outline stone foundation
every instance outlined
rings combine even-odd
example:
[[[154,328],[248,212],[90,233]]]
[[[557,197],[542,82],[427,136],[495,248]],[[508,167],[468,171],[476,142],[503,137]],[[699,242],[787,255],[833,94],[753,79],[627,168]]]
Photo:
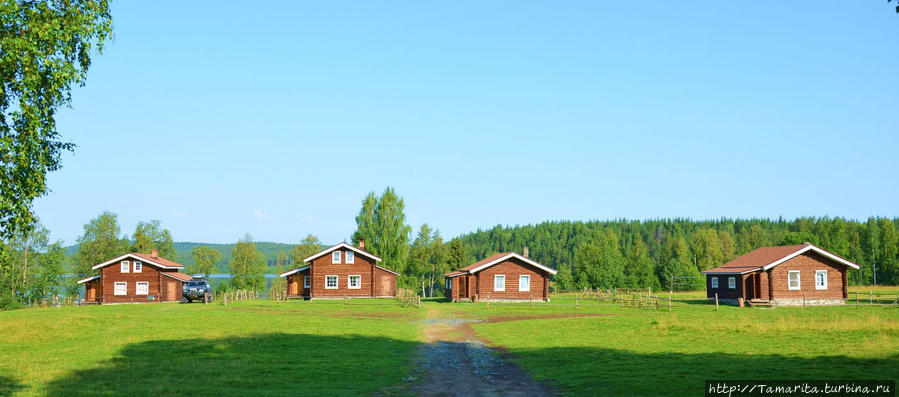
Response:
[[[805,299],[805,305],[810,306],[842,305],[846,303],[844,299]],[[803,306],[803,299],[799,299],[773,299],[772,302],[777,306]]]

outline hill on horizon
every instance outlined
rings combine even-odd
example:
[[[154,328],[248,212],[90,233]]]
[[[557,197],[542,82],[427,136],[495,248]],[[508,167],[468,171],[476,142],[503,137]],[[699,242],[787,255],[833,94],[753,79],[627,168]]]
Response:
[[[217,250],[222,254],[222,259],[217,266],[220,273],[229,273],[227,265],[231,258],[231,254],[236,243],[221,244],[197,242],[174,242],[173,247],[176,252],[176,257],[174,260],[188,268],[194,264],[192,256],[192,252],[195,247],[202,246],[208,246]],[[276,263],[278,254],[282,249],[286,254],[293,248],[295,244],[271,242],[254,242],[257,249],[264,254],[268,265],[267,273],[275,272],[277,269]],[[69,246],[65,247],[65,254],[70,257],[75,257],[80,244],[74,244]]]

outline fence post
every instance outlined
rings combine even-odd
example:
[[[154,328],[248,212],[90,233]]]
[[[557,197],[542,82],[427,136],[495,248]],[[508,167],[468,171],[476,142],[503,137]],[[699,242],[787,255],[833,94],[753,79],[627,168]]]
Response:
[[[806,297],[804,293],[802,296],[802,301],[803,305],[802,306],[804,310],[806,307]]]
[[[856,306],[858,309],[859,305],[859,296],[858,291],[855,291],[856,302]]]
[[[719,309],[718,295],[719,294],[715,293],[715,297],[716,311],[720,310]]]
[[[672,301],[671,303],[672,296],[671,291],[669,291],[668,300],[668,311],[670,312],[672,308]]]
[[[873,291],[871,290],[869,290],[869,304],[872,305],[873,305]]]
[[[576,310],[579,310],[579,295],[576,295]]]
[[[345,295],[345,301],[344,299],[345,309],[348,305],[348,297],[349,296]]]
[[[486,307],[488,310],[490,306],[489,295],[487,295],[485,301],[486,299]]]
[[[418,296],[415,298],[417,298],[416,300],[417,304],[417,308],[421,309],[420,308],[420,298],[422,297]]]

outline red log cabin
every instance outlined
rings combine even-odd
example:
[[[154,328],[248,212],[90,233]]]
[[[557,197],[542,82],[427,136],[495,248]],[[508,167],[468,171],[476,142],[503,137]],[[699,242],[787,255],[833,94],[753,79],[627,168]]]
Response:
[[[190,275],[178,272],[185,267],[173,261],[158,256],[158,251],[153,250],[151,254],[129,253],[94,266],[92,270],[100,270],[100,274],[77,281],[85,286],[85,303],[107,304],[114,303],[181,302],[182,297],[183,283],[192,279]]]
[[[822,305],[843,304],[847,298],[847,270],[852,269],[859,269],[859,265],[809,243],[799,245],[764,247],[752,251],[721,266],[703,272],[706,276],[707,297],[711,300],[717,295],[718,300],[731,304],[737,304],[740,299],[751,305]]]
[[[527,248],[524,256],[514,252],[509,252],[496,254],[456,271],[445,274],[446,290],[446,298],[453,301],[468,300],[475,301],[486,298],[492,300],[527,300],[536,299],[549,301],[548,292],[549,275],[555,275],[557,271],[534,261],[527,256]]]
[[[287,297],[312,299],[319,298],[368,297],[395,297],[397,290],[396,278],[398,273],[377,264],[383,259],[364,251],[364,241],[361,240],[359,248],[343,242],[321,251],[303,260],[306,265],[279,275],[287,278]]]

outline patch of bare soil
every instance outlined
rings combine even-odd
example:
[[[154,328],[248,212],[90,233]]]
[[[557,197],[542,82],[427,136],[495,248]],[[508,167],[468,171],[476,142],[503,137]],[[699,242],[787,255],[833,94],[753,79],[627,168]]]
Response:
[[[446,318],[433,318],[435,313],[428,312],[428,319],[424,320],[425,328],[424,333],[426,344],[419,347],[417,363],[417,373],[406,380],[410,381],[423,380],[411,387],[411,392],[420,396],[551,396],[556,395],[550,388],[532,379],[528,374],[515,364],[505,359],[503,354],[489,347],[490,342],[478,337],[470,325],[481,320]]]

